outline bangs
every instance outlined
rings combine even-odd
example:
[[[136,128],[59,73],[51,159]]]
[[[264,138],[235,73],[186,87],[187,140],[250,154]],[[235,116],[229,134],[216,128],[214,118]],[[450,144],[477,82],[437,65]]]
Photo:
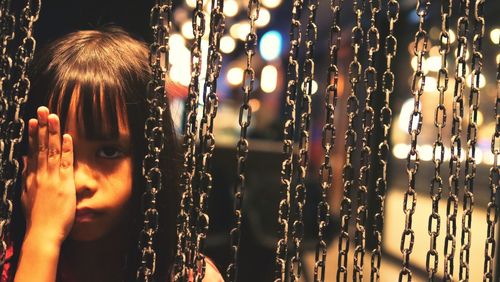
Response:
[[[78,134],[90,140],[115,140],[119,138],[120,132],[120,128],[129,128],[126,119],[127,113],[123,94],[119,86],[114,83],[106,83],[102,81],[99,84],[95,78],[85,81],[70,80],[64,85],[55,88],[49,98],[48,104],[49,110],[59,116],[61,123],[61,132],[66,132],[69,112],[74,110],[77,126]]]

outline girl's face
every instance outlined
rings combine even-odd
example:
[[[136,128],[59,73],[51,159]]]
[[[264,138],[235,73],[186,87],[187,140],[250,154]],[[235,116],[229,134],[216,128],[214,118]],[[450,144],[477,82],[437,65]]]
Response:
[[[79,126],[76,122],[76,107],[70,106],[66,123],[66,132],[72,136],[74,147],[74,174],[77,199],[75,221],[69,237],[74,240],[83,241],[92,241],[102,237],[123,224],[126,217],[130,199],[132,194],[132,178],[133,166],[131,150],[130,133],[125,119],[119,117],[119,135],[117,139],[107,140],[90,140],[84,137],[83,126]]]

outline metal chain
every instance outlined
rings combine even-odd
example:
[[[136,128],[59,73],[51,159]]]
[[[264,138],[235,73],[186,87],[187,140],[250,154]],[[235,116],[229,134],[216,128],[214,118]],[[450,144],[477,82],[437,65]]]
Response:
[[[11,0],[5,0],[0,2],[0,18],[1,38],[0,47],[1,51],[0,58],[0,77],[2,78],[0,82],[0,128],[4,129],[7,118],[9,107],[8,99],[6,91],[9,86],[12,64],[12,60],[7,50],[8,45],[15,35],[15,16],[10,12]],[[12,211],[12,203],[5,190],[3,192],[4,197],[1,203],[0,224],[1,251],[0,252],[0,265],[4,265],[7,246],[6,237],[8,225]],[[5,130],[0,130],[0,164],[4,164],[4,152],[7,135]],[[3,178],[3,172],[0,179],[1,183],[1,187],[5,188],[5,181],[8,180]],[[2,172],[4,169],[2,166]]]
[[[469,22],[468,18],[469,10],[469,0],[460,0],[460,16],[457,22],[457,47],[453,107],[453,115],[451,133],[451,154],[449,166],[449,185],[450,189],[447,201],[447,210],[446,208],[447,221],[446,234],[444,248],[445,261],[444,266],[444,279],[447,281],[453,281],[454,261],[456,243],[456,239],[458,200],[459,183],[461,162],[461,143],[462,121],[464,113],[463,98],[465,87],[466,61],[467,49],[467,35]]]
[[[370,0],[369,2],[371,11],[370,26],[366,33],[366,46],[368,53],[367,59],[368,63],[364,73],[364,78],[366,94],[365,103],[362,115],[362,129],[363,133],[362,142],[362,146],[360,154],[360,166],[359,185],[357,191],[356,227],[354,240],[355,246],[353,258],[354,262],[353,271],[353,281],[363,281],[363,270],[366,240],[366,223],[368,215],[367,202],[366,195],[367,197],[371,168],[371,137],[374,126],[374,110],[372,106],[372,95],[377,89],[377,72],[374,66],[374,55],[380,50],[380,36],[379,31],[376,25],[376,18],[380,10],[381,3],[380,0]]]
[[[342,0],[330,0],[330,7],[332,14],[332,19],[330,29],[329,58],[329,64],[327,78],[328,85],[325,92],[325,110],[326,120],[322,130],[322,145],[324,152],[324,158],[319,171],[321,182],[321,199],[317,207],[318,238],[318,242],[316,246],[314,270],[314,282],[325,281],[327,248],[327,244],[324,237],[329,225],[330,217],[330,206],[327,200],[327,191],[332,188],[333,176],[333,169],[331,165],[331,154],[334,147],[336,136],[336,130],[334,120],[335,110],[337,105],[339,73],[338,60],[338,52],[340,48],[341,38],[340,16]]]
[[[484,269],[483,282],[490,282],[494,281],[493,272],[493,268],[496,244],[495,230],[498,219],[497,193],[500,179],[499,174],[498,162],[500,155],[500,59],[497,63],[497,94],[494,108],[495,118],[495,131],[492,136],[491,145],[491,152],[493,155],[493,164],[489,172],[490,201],[487,206],[487,215],[486,219],[487,223],[487,228],[484,255],[485,253]],[[499,43],[497,47],[500,47]]]
[[[203,114],[201,119],[199,132],[200,140],[200,144],[196,162],[198,169],[198,189],[199,195],[198,210],[196,222],[196,232],[197,238],[195,252],[195,264],[194,273],[195,281],[202,281],[204,277],[206,265],[205,257],[203,253],[205,241],[209,226],[208,205],[208,200],[210,192],[212,188],[211,160],[215,147],[215,138],[213,132],[214,120],[217,113],[218,103],[218,98],[216,92],[218,79],[222,65],[222,55],[220,51],[220,40],[224,33],[225,25],[225,17],[223,13],[223,0],[212,0],[211,5],[210,22],[209,45],[207,57],[207,63],[206,78],[204,83],[203,94],[204,103],[203,108]]]
[[[250,96],[254,88],[255,72],[252,66],[252,59],[256,52],[256,47],[258,38],[256,32],[256,28],[255,23],[259,16],[260,8],[260,0],[249,0],[247,15],[250,25],[250,30],[246,37],[245,45],[246,61],[246,67],[243,74],[242,88],[243,92],[243,102],[240,108],[239,114],[240,138],[236,145],[237,153],[237,182],[234,188],[234,208],[235,223],[230,232],[231,255],[229,264],[226,275],[228,281],[237,281],[238,277],[238,259],[241,234],[242,208],[243,194],[245,190],[246,178],[245,174],[246,161],[248,154],[249,143],[247,139],[247,130],[250,125],[252,109],[249,103]]]
[[[296,105],[301,100],[300,106],[299,135],[298,171],[297,184],[295,187],[295,211],[292,228],[292,233],[293,255],[291,259],[290,268],[289,272],[291,281],[298,281],[302,275],[302,260],[301,256],[302,246],[302,242],[304,231],[303,214],[306,201],[306,181],[309,158],[309,133],[311,116],[312,89],[314,81],[314,70],[315,66],[314,55],[314,50],[317,39],[317,32],[316,15],[319,4],[318,0],[309,0],[307,8],[308,12],[308,19],[305,36],[305,50],[306,48],[305,61],[303,67],[303,82],[301,86],[302,94],[302,98],[296,97]]]
[[[147,99],[149,110],[149,115],[145,123],[144,132],[148,150],[143,161],[143,175],[146,181],[146,189],[142,196],[142,204],[144,216],[143,228],[142,228],[139,241],[139,249],[141,253],[141,258],[136,277],[138,281],[154,281],[154,277],[156,270],[156,260],[157,254],[155,250],[156,235],[158,228],[159,215],[156,202],[158,192],[163,189],[161,180],[162,174],[159,165],[160,154],[164,147],[163,114],[166,106],[165,91],[165,76],[169,68],[169,45],[168,45],[172,12],[172,4],[171,0],[157,0],[151,11],[150,23],[153,32],[154,40],[150,47],[150,65],[152,72],[152,77],[148,85],[148,93]]]
[[[439,44],[439,52],[441,56],[441,67],[438,72],[437,83],[437,90],[439,94],[439,99],[438,104],[435,110],[434,119],[434,125],[437,130],[436,140],[433,144],[433,153],[434,175],[430,183],[430,195],[432,203],[432,210],[428,220],[428,233],[430,237],[430,247],[426,256],[426,269],[429,281],[434,281],[438,267],[439,259],[438,252],[436,248],[437,241],[440,231],[440,227],[441,219],[439,213],[439,202],[441,198],[443,184],[443,180],[441,176],[441,166],[444,160],[445,149],[442,137],[443,128],[446,126],[446,116],[445,99],[444,95],[448,88],[448,81],[447,56],[450,50],[449,19],[452,13],[452,2],[449,0],[441,0],[441,30]]]
[[[191,58],[190,62],[191,72],[191,77],[188,89],[188,94],[185,105],[185,121],[183,135],[183,164],[180,184],[182,193],[180,205],[180,211],[177,220],[177,238],[176,257],[174,265],[175,274],[174,281],[188,281],[189,270],[193,268],[194,254],[194,250],[196,246],[196,239],[194,229],[194,222],[195,218],[194,209],[193,178],[195,174],[196,164],[195,149],[198,129],[197,124],[197,111],[200,92],[199,85],[202,66],[202,54],[201,41],[205,31],[205,16],[203,12],[203,0],[197,0],[196,5],[193,11],[192,26],[194,39],[191,48]]]
[[[472,216],[474,201],[474,181],[476,174],[476,165],[475,154],[477,139],[478,126],[477,122],[480,94],[480,81],[483,63],[482,45],[482,41],[485,31],[485,22],[483,9],[485,0],[475,0],[473,17],[475,22],[473,32],[472,51],[471,74],[471,87],[468,101],[469,109],[469,120],[467,130],[467,140],[465,169],[464,192],[462,222],[460,261],[460,270],[459,275],[460,281],[469,281],[469,262],[472,231]]]
[[[403,208],[405,216],[405,224],[401,239],[400,250],[403,256],[403,263],[402,268],[399,274],[399,281],[403,281],[404,277],[407,277],[407,281],[412,281],[412,273],[410,269],[410,256],[413,250],[415,235],[412,226],[412,217],[415,211],[417,198],[417,194],[415,190],[416,182],[416,177],[420,160],[417,145],[417,138],[421,131],[423,122],[423,117],[421,109],[421,97],[424,91],[425,79],[425,75],[422,68],[424,56],[427,54],[428,42],[428,33],[424,28],[425,24],[425,20],[430,4],[430,0],[417,0],[416,7],[416,12],[419,17],[419,25],[414,40],[414,54],[417,58],[417,67],[413,75],[413,79],[411,89],[414,100],[414,107],[410,119],[408,130],[411,140],[411,148],[407,156],[407,172],[409,180],[408,188],[404,195]]]
[[[12,64],[12,59],[7,48],[10,42],[15,36],[15,24],[16,18],[11,12],[11,0],[4,0],[0,2],[0,27],[1,31],[0,36],[1,36],[0,47],[0,77],[2,78],[0,81],[0,126],[3,127],[7,117],[8,105],[7,95],[6,91],[9,86],[8,83],[10,79]],[[2,157],[4,148],[4,140],[6,137],[2,130],[0,138],[0,158]]]
[[[384,222],[384,204],[387,187],[387,166],[390,149],[389,144],[389,132],[392,120],[392,111],[390,107],[390,97],[394,90],[395,76],[392,70],[392,64],[397,52],[397,40],[394,35],[394,27],[399,18],[399,2],[396,0],[387,0],[387,16],[389,23],[389,30],[385,40],[386,69],[383,74],[382,79],[382,90],[384,97],[384,103],[380,111],[380,121],[383,128],[383,136],[378,148],[378,155],[381,168],[381,174],[377,180],[375,189],[376,195],[376,199],[375,212],[373,226],[373,234],[375,241],[375,246],[372,251],[371,260],[371,266],[370,281],[380,281],[380,269],[382,258],[382,250],[381,246],[382,240],[382,234]]]
[[[364,0],[355,0],[353,3],[353,9],[356,15],[356,26],[352,28],[351,44],[353,51],[353,58],[349,66],[349,81],[351,85],[351,90],[347,102],[348,126],[345,139],[346,145],[346,162],[343,168],[343,198],[341,202],[340,212],[341,218],[341,229],[339,237],[338,250],[338,267],[336,277],[338,282],[339,280],[347,281],[347,262],[350,242],[349,233],[349,223],[351,215],[352,202],[351,197],[351,192],[355,184],[355,173],[353,163],[354,153],[356,149],[357,138],[357,134],[354,127],[357,119],[359,103],[358,94],[358,85],[361,80],[362,65],[359,61],[359,53],[363,40],[364,34],[361,21],[364,10]]]
[[[290,30],[290,46],[287,70],[287,88],[284,96],[285,106],[285,120],[283,132],[283,154],[285,158],[282,163],[280,181],[280,186],[281,200],[279,204],[278,213],[279,234],[280,238],[277,243],[276,250],[275,265],[275,282],[282,282],[286,281],[287,271],[288,234],[289,226],[288,226],[290,210],[290,193],[293,171],[293,152],[296,106],[295,102],[299,85],[299,63],[298,58],[301,39],[301,25],[300,21],[303,7],[303,0],[294,0],[292,10],[292,16]]]
[[[3,83],[7,82],[7,88],[2,89],[7,93],[8,107],[6,107],[7,115],[2,131],[5,132],[4,148],[2,148],[3,155],[1,159],[1,187],[3,187],[2,206],[2,216],[0,224],[0,234],[2,245],[0,265],[5,262],[6,242],[9,230],[9,226],[12,216],[12,193],[16,184],[19,168],[17,144],[21,142],[23,136],[24,126],[24,121],[21,116],[30,88],[30,81],[27,74],[27,69],[34,56],[36,45],[36,41],[33,35],[33,28],[36,21],[38,20],[41,7],[41,0],[35,1],[28,0],[21,12],[20,17],[20,29],[22,37],[13,61],[10,75],[10,81],[2,81],[2,87],[6,86]],[[6,31],[12,38],[14,34],[11,29]]]

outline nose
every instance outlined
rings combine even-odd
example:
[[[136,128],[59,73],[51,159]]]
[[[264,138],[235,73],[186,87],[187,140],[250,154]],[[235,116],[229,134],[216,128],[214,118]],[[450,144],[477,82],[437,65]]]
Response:
[[[80,200],[84,198],[90,198],[96,192],[97,188],[97,181],[95,171],[88,165],[84,163],[79,162],[75,162],[74,171],[74,179],[75,183],[76,193],[77,200]]]

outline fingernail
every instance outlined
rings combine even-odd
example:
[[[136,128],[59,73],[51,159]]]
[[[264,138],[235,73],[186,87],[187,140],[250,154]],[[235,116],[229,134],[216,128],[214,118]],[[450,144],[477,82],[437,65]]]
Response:
[[[39,123],[42,123],[40,124],[45,125],[47,122],[47,110],[46,112],[44,108],[39,108],[37,113],[38,115]]]
[[[58,129],[57,119],[58,118],[53,115],[49,115],[48,121],[49,123],[49,129],[51,133],[56,133]]]

